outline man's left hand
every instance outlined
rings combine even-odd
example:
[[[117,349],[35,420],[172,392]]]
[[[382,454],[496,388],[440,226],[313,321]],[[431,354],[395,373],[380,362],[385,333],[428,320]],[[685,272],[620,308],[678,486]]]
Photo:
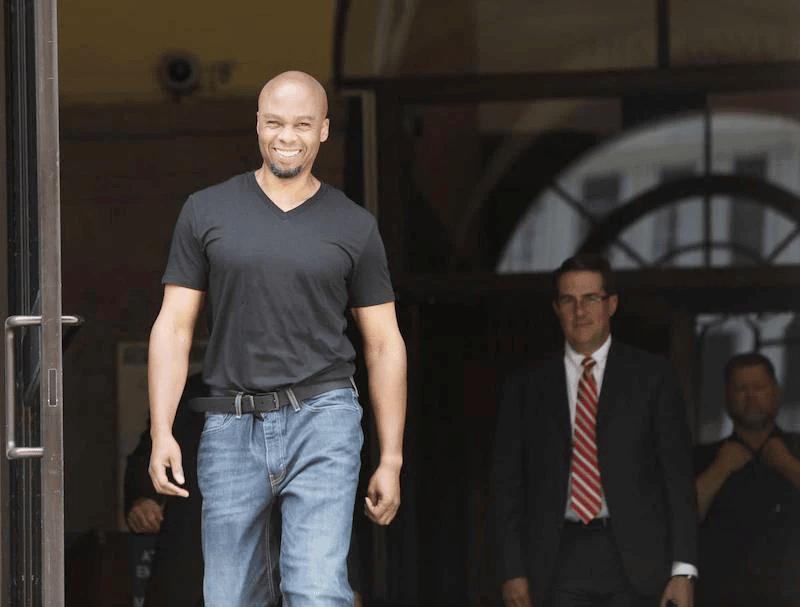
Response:
[[[370,479],[365,500],[365,513],[372,521],[380,525],[387,525],[394,519],[400,504],[400,483],[399,478],[400,468],[387,464],[381,463]]]
[[[760,455],[762,461],[770,467],[778,469],[788,461],[792,456],[782,439],[778,436],[772,436],[767,440],[762,449]]]
[[[790,452],[788,447],[781,437],[778,435],[769,438],[761,449],[760,456],[761,461],[779,473],[797,488],[800,488],[800,461]]]
[[[678,575],[672,576],[667,584],[658,607],[672,607],[669,603],[670,599],[674,603],[675,607],[693,607],[693,582],[685,576]]]

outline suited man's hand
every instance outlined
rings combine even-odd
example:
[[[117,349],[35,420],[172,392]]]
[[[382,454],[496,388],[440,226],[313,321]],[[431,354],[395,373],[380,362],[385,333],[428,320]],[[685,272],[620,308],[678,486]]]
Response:
[[[502,591],[505,607],[531,607],[531,602],[528,581],[526,577],[519,577],[504,581],[502,587]]]
[[[693,607],[693,582],[688,578],[680,575],[671,577],[664,591],[659,607],[673,607],[668,601],[672,601],[675,607]]]
[[[151,498],[140,498],[132,506],[126,518],[126,522],[129,528],[133,533],[144,534],[158,533],[163,519],[163,507]]]

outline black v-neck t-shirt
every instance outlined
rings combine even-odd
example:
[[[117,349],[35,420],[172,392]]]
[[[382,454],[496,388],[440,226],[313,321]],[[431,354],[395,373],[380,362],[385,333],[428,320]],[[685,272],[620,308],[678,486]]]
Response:
[[[251,171],[191,195],[184,205],[177,221],[163,282],[206,292],[210,334],[204,364],[203,380],[214,390],[256,393],[306,381],[346,378],[354,372],[354,348],[345,335],[347,308],[373,306],[394,300],[385,251],[374,216],[335,188],[323,183],[313,196],[291,211],[283,212],[263,192]]]

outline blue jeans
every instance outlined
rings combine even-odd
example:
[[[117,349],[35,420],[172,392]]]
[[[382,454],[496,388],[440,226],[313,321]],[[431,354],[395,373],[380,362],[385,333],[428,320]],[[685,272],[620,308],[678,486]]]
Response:
[[[205,567],[204,590],[205,607],[271,607],[279,605],[282,594],[284,607],[351,607],[353,595],[347,580],[346,559],[350,542],[353,511],[363,437],[360,424],[362,411],[353,388],[337,389],[263,415],[208,414],[198,450],[198,480],[203,499],[202,526]]]

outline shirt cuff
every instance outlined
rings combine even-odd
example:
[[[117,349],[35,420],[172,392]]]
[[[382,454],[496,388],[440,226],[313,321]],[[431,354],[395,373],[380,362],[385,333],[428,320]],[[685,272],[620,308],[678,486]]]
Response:
[[[698,569],[694,565],[687,563],[677,561],[673,562],[671,576],[684,575],[690,575],[696,577],[698,576]]]

